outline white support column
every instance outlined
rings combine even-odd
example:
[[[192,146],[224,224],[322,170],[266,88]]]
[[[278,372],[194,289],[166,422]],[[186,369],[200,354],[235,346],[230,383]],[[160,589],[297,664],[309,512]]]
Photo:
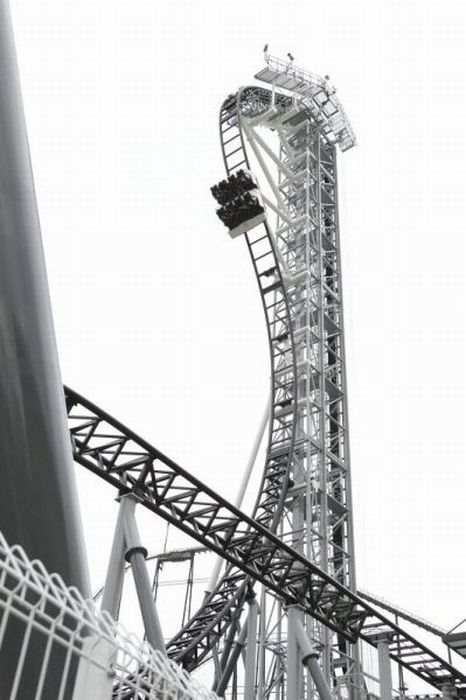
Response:
[[[287,700],[301,700],[302,696],[301,690],[302,678],[298,640],[295,631],[301,613],[299,609],[295,607],[289,607],[287,613],[287,621],[288,625],[286,669],[287,675]]]
[[[163,636],[153,596],[145,560],[147,552],[141,544],[134,514],[137,500],[129,493],[121,498],[106,578],[101,609],[109,613],[113,619],[118,620],[119,610],[125,574],[125,559],[131,564],[142,617],[147,638],[152,647],[166,654]],[[111,669],[115,648],[108,640],[91,635],[84,643],[73,692],[72,700],[86,700],[91,697],[100,700],[110,700],[112,696],[113,678]]]
[[[246,622],[241,629],[224,671],[215,689],[216,694],[220,697],[223,697],[229,681],[241,653],[245,646],[248,630],[248,623]]]
[[[113,677],[110,671],[115,651],[115,647],[106,640],[94,635],[85,640],[77,671],[72,700],[86,700],[90,697],[94,697],[100,700],[110,700],[112,695]],[[125,559],[125,543],[123,527],[124,510],[120,502],[106,577],[101,607],[101,611],[106,611],[114,620],[118,619],[121,598],[124,579]]]
[[[380,700],[392,700],[392,685],[391,662],[389,652],[388,639],[380,639],[377,646],[379,669]]]
[[[249,603],[247,638],[246,643],[245,671],[244,694],[244,700],[255,700],[255,675],[256,663],[257,641],[257,637],[258,617],[259,609],[257,601],[253,598]]]
[[[249,457],[243,476],[234,504],[236,508],[241,508],[242,504],[257,457],[262,440],[264,434],[268,423],[271,407],[270,399],[268,399],[255,438]],[[216,555],[212,571],[205,593],[207,595],[213,591],[217,582],[224,561],[223,557]]]
[[[124,579],[125,567],[125,559],[130,563],[136,588],[141,613],[147,638],[150,644],[165,655],[166,651],[161,627],[156,608],[146,564],[147,550],[142,546],[134,514],[137,501],[131,493],[121,497],[119,510],[105,584],[101,609],[109,613],[114,619],[118,619],[119,609]]]
[[[118,620],[120,604],[123,586],[125,570],[125,544],[123,526],[123,509],[120,503],[109,562],[106,576],[101,606],[102,611],[107,611],[113,619]]]
[[[135,497],[130,494],[121,499],[122,520],[126,551],[125,558],[131,565],[146,635],[149,642],[154,648],[166,655],[166,650],[162,630],[158,616],[146,564],[147,551],[141,544],[134,514],[136,503]]]
[[[293,628],[293,632],[302,656],[302,662],[308,669],[316,687],[318,693],[321,700],[334,700],[332,693],[328,685],[324,674],[318,660],[319,654],[308,637],[301,621],[297,617],[292,619]]]

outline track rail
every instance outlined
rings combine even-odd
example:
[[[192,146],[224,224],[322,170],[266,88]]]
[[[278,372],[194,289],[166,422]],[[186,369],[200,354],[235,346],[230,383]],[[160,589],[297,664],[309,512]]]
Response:
[[[244,235],[259,289],[267,328],[271,373],[271,417],[263,476],[251,517],[274,533],[281,516],[289,485],[289,478],[296,440],[298,373],[289,300],[267,222]],[[189,622],[169,643],[168,652],[191,670],[209,655],[214,644],[238,619],[253,583],[239,569],[229,566],[215,588]],[[225,168],[227,176],[241,168],[250,168],[240,122],[241,109],[248,103],[248,92],[252,88],[245,88],[225,99],[220,112],[219,129]],[[257,88],[253,88],[255,101],[252,109],[264,108],[257,100]],[[269,90],[259,90],[266,104],[269,99]]]
[[[360,597],[396,616],[418,627],[422,628],[432,634],[443,639],[448,632],[446,628],[443,628],[400,607],[382,598],[376,596],[371,593],[359,589],[357,592]]]
[[[191,671],[205,659],[218,639],[237,623],[254,581],[260,581],[287,605],[295,605],[352,642],[361,637],[374,646],[382,635],[387,638],[392,658],[438,689],[446,683],[454,682],[462,694],[466,689],[466,678],[442,659],[399,628],[375,609],[309,561],[282,543],[273,533],[282,515],[294,456],[300,448],[296,443],[297,401],[297,371],[289,293],[284,285],[270,232],[267,223],[245,235],[262,300],[269,342],[271,369],[271,416],[268,445],[262,480],[251,518],[246,516],[120,423],[74,392],[66,390],[75,459],[120,489],[130,490],[138,496],[141,503],[225,558],[229,563],[224,576],[193,617],[168,645],[169,654]],[[220,136],[227,175],[249,166],[241,125],[241,116],[251,117],[269,109],[270,90],[246,87],[226,99],[220,112]],[[288,107],[289,97],[277,96],[277,101]]]
[[[340,584],[282,542],[262,525],[244,514],[117,420],[69,388],[65,389],[74,460],[123,492],[132,492],[141,504],[226,559],[238,570],[267,586],[287,605],[297,605],[304,611],[351,641],[360,638],[374,646],[383,635],[388,641],[391,658],[439,690],[449,682],[456,686],[461,697],[466,697],[466,676],[403,630],[368,603]]]
[[[246,234],[245,238],[252,262],[262,300],[268,334],[271,365],[272,397],[272,416],[263,481],[252,517],[274,532],[284,514],[284,501],[289,491],[289,472],[300,463],[310,445],[304,430],[298,438],[295,427],[303,417],[298,405],[306,379],[298,367],[298,352],[295,343],[297,317],[304,308],[304,301],[297,298],[296,288],[284,283],[272,233],[266,221],[262,226]],[[211,650],[216,640],[225,632],[241,611],[251,584],[230,567],[211,595],[182,630],[170,641],[169,650],[192,670]],[[219,131],[225,170],[228,177],[241,168],[250,168],[243,129],[243,118],[256,118],[270,109],[273,95],[269,89],[256,86],[242,88],[225,100],[220,110]],[[292,99],[282,94],[275,94],[275,106],[284,112],[292,107]],[[344,526],[335,529],[342,532]]]

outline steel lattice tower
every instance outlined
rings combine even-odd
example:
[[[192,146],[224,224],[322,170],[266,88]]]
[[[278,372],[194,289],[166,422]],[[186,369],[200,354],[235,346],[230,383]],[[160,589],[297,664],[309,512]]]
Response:
[[[232,504],[99,407],[72,390],[66,389],[69,423],[75,460],[126,494],[120,505],[124,528],[117,528],[104,592],[115,609],[124,574],[121,555],[127,538],[136,539],[125,518],[125,502],[142,505],[227,561],[222,576],[220,563],[215,565],[201,606],[166,645],[160,633],[153,644],[190,672],[210,661],[212,688],[217,695],[232,700],[366,700],[371,694],[363,679],[358,646],[360,641],[378,652],[380,700],[392,700],[391,660],[443,693],[445,698],[466,697],[466,675],[399,626],[397,618],[414,619],[356,592],[352,511],[336,163],[336,149],[346,150],[355,144],[354,134],[333,88],[323,79],[266,55],[267,67],[255,76],[269,85],[242,88],[222,102],[219,123],[222,150],[227,178],[211,189],[220,207],[217,213],[233,237],[244,236],[261,296],[269,343],[271,375],[268,437],[262,475],[252,514],[241,512],[241,498]],[[140,605],[147,637],[156,628],[156,612],[149,583],[141,593]],[[125,700],[134,698],[129,679],[119,685]],[[144,572],[141,546],[128,550],[138,556],[139,574]],[[241,488],[246,487],[253,457],[246,468]],[[396,615],[392,621],[380,608]]]
[[[247,97],[240,104],[240,129],[250,167],[258,179],[267,209],[269,230],[284,291],[275,293],[270,324],[276,359],[272,431],[293,430],[290,480],[277,529],[282,539],[348,588],[356,590],[355,578],[343,312],[338,211],[336,143],[344,150],[354,145],[354,136],[341,106],[325,81],[286,62],[267,56],[267,67],[255,77],[273,85],[272,91],[250,88]],[[261,601],[260,660],[258,684],[268,697],[282,697],[284,692],[289,699],[311,697],[315,691],[309,678],[302,673],[296,640],[286,629],[293,617],[304,618],[298,607],[285,610],[264,590]],[[359,665],[357,648],[306,615],[305,630],[320,652],[323,669],[330,686],[339,684],[342,694],[352,695],[358,685]],[[229,174],[245,165],[241,162],[232,167],[237,150],[226,147],[226,163]],[[269,284],[278,278],[278,272],[270,271]],[[250,249],[258,236],[249,233]],[[288,327],[283,322],[286,310],[289,317]]]
[[[356,590],[338,205],[336,150],[352,148],[356,139],[343,109],[328,81],[296,67],[290,53],[286,62],[265,55],[267,66],[255,76],[268,87],[246,87],[227,97],[220,110],[220,137],[227,178],[211,189],[220,206],[217,212],[232,237],[243,236],[252,261],[265,316],[271,367],[270,399],[234,505],[97,405],[64,386],[69,434],[64,429],[63,397],[59,374],[7,1],[0,0],[0,24],[4,37],[0,75],[4,74],[4,98],[0,110],[2,159],[0,217],[4,258],[3,293],[4,377],[4,490],[3,527],[25,536],[44,559],[87,592],[87,574],[71,476],[65,470],[70,444],[75,461],[118,490],[120,503],[100,610],[36,559],[30,562],[23,549],[0,536],[0,660],[2,697],[74,699],[215,698],[258,700],[368,700],[375,695],[364,681],[359,654],[359,642],[377,651],[379,678],[365,674],[371,683],[378,681],[380,700],[393,700],[392,662],[398,664],[400,697],[408,700],[403,674],[404,668],[450,700],[466,699],[466,675],[451,664],[450,651],[466,656],[466,633],[455,628],[447,632],[371,594]],[[157,569],[165,560],[190,562],[181,630],[167,643],[156,609]],[[198,542],[201,546],[159,555],[152,588],[135,515],[136,507],[144,507]],[[114,622],[119,613],[127,562],[132,573],[147,644],[137,642]],[[227,563],[221,576],[220,559],[215,563],[201,607],[189,616],[195,552],[210,550]],[[269,429],[261,481],[251,516],[241,511],[242,500],[267,421]],[[400,618],[443,639],[449,660],[400,627]],[[196,669],[210,661],[212,691],[204,689],[186,673]],[[31,511],[31,497],[42,502],[42,512]],[[30,471],[31,458],[48,468]]]

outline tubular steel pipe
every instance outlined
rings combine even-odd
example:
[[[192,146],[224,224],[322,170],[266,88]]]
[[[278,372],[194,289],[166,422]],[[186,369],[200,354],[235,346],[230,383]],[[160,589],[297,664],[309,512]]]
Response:
[[[243,501],[257,457],[262,440],[268,423],[270,418],[271,408],[271,401],[269,397],[266,404],[251,450],[242,479],[234,504],[237,508],[241,508]],[[210,578],[205,592],[207,597],[213,591],[218,581],[221,569],[224,562],[223,558],[217,555],[215,559]]]
[[[161,626],[154,600],[146,563],[147,551],[141,544],[139,533],[134,513],[136,505],[136,501],[130,494],[122,497],[120,505],[122,512],[122,522],[125,545],[125,558],[131,565],[133,576],[146,635],[149,642],[153,648],[166,655],[166,649]]]
[[[377,646],[379,669],[379,688],[380,700],[392,700],[393,695],[392,692],[392,682],[391,665],[389,644],[389,640],[380,640]]]
[[[0,0],[0,457],[1,477],[0,500],[0,528],[9,542],[21,544],[30,558],[40,558],[49,571],[59,573],[67,584],[77,586],[86,597],[90,592],[90,587],[79,512],[62,384],[59,367],[38,214],[21,95],[8,0]]]
[[[232,651],[228,662],[216,688],[215,689],[216,694],[220,697],[223,697],[240,655],[246,644],[248,629],[248,621],[246,621],[241,629]]]
[[[0,529],[10,543],[22,545],[31,559],[39,558],[49,571],[59,573],[67,584],[77,586],[85,597],[91,594],[79,511],[62,383],[60,374],[24,115],[8,0],[0,0],[0,479]],[[0,697],[8,697],[24,631],[21,627],[11,625],[3,642],[4,658],[10,659],[0,667]],[[34,698],[43,652],[38,641],[31,640],[28,650],[28,673],[21,682],[18,695],[23,700]],[[61,662],[58,655],[52,659],[43,697],[55,697]]]
[[[292,620],[293,631],[298,645],[302,655],[302,663],[308,668],[321,700],[335,700],[328,685],[324,674],[318,660],[318,654],[307,635],[301,621],[295,617]]]
[[[244,694],[244,700],[254,700],[256,693],[255,673],[256,669],[257,637],[257,632],[259,609],[257,601],[253,598],[249,603],[248,624],[248,628],[246,644],[245,667]]]
[[[123,521],[124,521],[124,511],[120,502],[109,561],[103,592],[101,607],[101,611],[106,611],[116,620],[118,620],[124,581],[125,571],[125,545]]]

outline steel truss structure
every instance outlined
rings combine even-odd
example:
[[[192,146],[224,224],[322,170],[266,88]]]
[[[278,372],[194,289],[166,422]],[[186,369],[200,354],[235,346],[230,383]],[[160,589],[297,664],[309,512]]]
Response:
[[[377,648],[379,637],[388,637],[390,658],[440,691],[447,684],[455,685],[460,697],[466,696],[466,676],[397,625],[370,604],[340,584],[253,519],[247,516],[110,415],[67,387],[65,391],[72,444],[75,461],[123,492],[134,494],[142,506],[152,511],[231,563],[228,591],[225,576],[222,581],[225,597],[213,592],[197,616],[197,636],[177,635],[168,646],[170,656],[191,671],[212,651],[213,644],[231,627],[231,619],[237,612],[244,585],[250,588],[247,576],[262,583],[286,605],[296,605],[351,641],[361,639]],[[190,629],[195,627],[191,620]]]
[[[460,696],[466,696],[466,676],[386,617],[380,609],[356,593],[339,230],[336,147],[346,150],[355,144],[354,134],[333,88],[326,81],[287,63],[266,55],[267,67],[255,76],[272,87],[247,86],[225,100],[220,111],[220,137],[227,177],[246,169],[255,173],[267,212],[267,220],[244,234],[262,300],[270,349],[271,391],[268,441],[261,484],[251,516],[247,516],[115,419],[75,392],[66,388],[69,423],[75,460],[227,560],[225,571],[191,619],[168,644],[168,655],[191,671],[210,658],[215,664],[214,692],[222,696],[234,674],[241,651],[246,644],[244,698],[306,700],[322,693],[312,669],[312,658],[318,653],[325,683],[340,698],[366,697],[359,655],[361,640],[377,648],[381,665],[390,676],[389,657],[440,691],[451,685]],[[309,672],[300,665],[307,643],[309,647]],[[262,583],[259,604],[255,599],[254,583]],[[231,698],[239,697],[236,685],[232,687]],[[134,697],[129,685],[123,697]],[[247,608],[247,624],[241,621]]]
[[[297,392],[293,397],[285,392],[280,421],[291,415],[296,431],[290,463],[292,486],[287,488],[286,505],[281,514],[280,536],[341,583],[354,591],[355,580],[349,447],[348,438],[342,292],[340,263],[335,143],[347,148],[355,143],[351,128],[334,94],[324,81],[268,56],[268,66],[255,77],[273,84],[274,89],[249,88],[239,93],[235,105],[225,103],[221,117],[221,139],[226,170],[229,175],[254,159],[258,167],[254,172],[264,183],[263,198],[276,225],[267,227],[278,264],[274,270],[266,269],[267,277],[275,284],[281,276],[292,327],[288,335],[280,328],[281,306],[274,306],[276,336],[280,338],[280,378],[292,369]],[[307,633],[320,650],[325,675],[332,686],[338,679],[340,693],[362,687],[357,645],[351,646],[337,636],[332,639],[327,627],[306,618]],[[301,676],[297,651],[289,634],[286,638],[288,697],[311,697],[314,689],[306,687],[306,675]],[[278,86],[292,92],[290,99],[275,91]],[[282,611],[277,609],[274,630],[281,625]],[[290,678],[297,678],[296,687],[290,687]],[[267,597],[263,595],[262,608],[267,606]],[[266,139],[271,132],[275,140]],[[265,197],[265,187],[271,192]]]

